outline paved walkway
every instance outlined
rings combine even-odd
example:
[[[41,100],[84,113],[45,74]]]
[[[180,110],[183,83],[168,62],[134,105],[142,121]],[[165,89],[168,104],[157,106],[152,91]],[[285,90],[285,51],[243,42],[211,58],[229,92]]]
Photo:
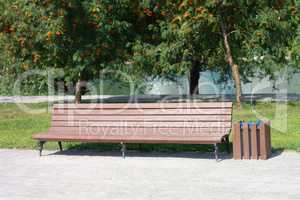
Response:
[[[291,152],[282,154],[267,161],[235,161],[230,158],[217,163],[207,154],[201,155],[194,153],[164,154],[139,153],[129,152],[129,156],[125,160],[119,156],[119,152],[105,153],[83,151],[79,152],[68,152],[59,155],[49,151],[44,152],[45,156],[39,158],[36,151],[26,150],[0,150],[0,200],[28,199],[33,200],[37,199],[68,200],[101,199],[105,200],[126,199],[130,200],[165,199],[175,200],[190,199],[208,200],[213,199],[228,200],[273,200],[300,199],[300,154]]]
[[[64,96],[0,96],[0,103],[33,103],[50,102],[54,102],[61,101],[59,102],[68,101],[74,101],[75,97],[71,95],[68,95]],[[109,95],[85,95],[81,97],[84,100],[92,100],[103,99],[113,97]]]
[[[85,101],[90,101],[95,102],[100,101],[109,103],[116,102],[129,102],[127,101],[136,102],[152,102],[164,100],[167,101],[176,101],[188,98],[188,96],[182,95],[141,95],[137,96],[115,95],[83,95],[82,98]],[[75,98],[73,95],[67,95],[63,96],[0,96],[0,103],[30,103],[51,102],[73,102]],[[244,94],[242,98],[246,101],[254,100],[269,101],[273,101],[300,100],[300,94],[290,94],[283,96],[272,94]],[[221,95],[223,96],[202,94],[192,98],[194,99],[207,100],[231,100],[235,97],[231,95]]]

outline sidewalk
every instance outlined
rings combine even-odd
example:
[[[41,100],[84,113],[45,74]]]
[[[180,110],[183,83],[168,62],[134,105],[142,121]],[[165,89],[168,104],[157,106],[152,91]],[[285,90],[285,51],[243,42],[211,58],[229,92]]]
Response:
[[[93,101],[95,102],[100,101],[113,103],[124,102],[145,102],[168,101],[170,102],[175,101],[181,101],[190,97],[186,95],[153,95],[149,94],[147,95],[130,96],[122,95],[83,95],[81,100],[88,101]],[[0,103],[30,103],[51,102],[74,102],[75,97],[72,95],[68,95],[64,96],[0,96]],[[254,95],[250,94],[243,94],[244,101],[288,101],[296,101],[300,100],[300,94],[285,94],[281,95],[269,94],[258,94]],[[202,95],[193,96],[193,100],[200,100],[222,101],[232,101],[235,97],[232,95],[218,95],[200,94]]]
[[[81,151],[58,154],[48,151],[44,151],[45,156],[39,157],[37,151],[25,150],[0,150],[0,200],[26,199],[30,200],[41,199],[69,200],[96,199],[112,200],[119,199],[137,200],[158,199],[168,199],[172,200],[179,199],[198,199],[205,200],[216,199],[225,200],[240,199],[251,200],[273,200],[300,199],[299,185],[300,181],[300,153],[286,152],[267,161],[236,161],[229,158],[217,163],[210,154],[183,153],[169,154],[134,153],[129,151],[126,160],[120,157],[119,152],[106,153]]]
[[[74,101],[75,97],[71,95],[67,95],[65,96],[0,96],[0,103],[36,103],[47,102],[66,101]],[[94,100],[108,98],[112,96],[107,95],[85,95],[81,98],[84,100]]]

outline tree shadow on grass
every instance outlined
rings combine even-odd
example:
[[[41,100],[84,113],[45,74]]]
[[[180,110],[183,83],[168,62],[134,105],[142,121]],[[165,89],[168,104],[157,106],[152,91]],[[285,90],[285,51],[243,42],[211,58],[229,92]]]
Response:
[[[231,101],[232,97],[228,95],[222,95],[224,96],[216,95],[198,95],[194,96],[184,95],[145,95],[131,96],[121,95],[119,96],[113,96],[100,99],[84,100],[83,99],[82,103],[152,103],[167,102],[171,103],[172,102],[174,103],[190,101]]]

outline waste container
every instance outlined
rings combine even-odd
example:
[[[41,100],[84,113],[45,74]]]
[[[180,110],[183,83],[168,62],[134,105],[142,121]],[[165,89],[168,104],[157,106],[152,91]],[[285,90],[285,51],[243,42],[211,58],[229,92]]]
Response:
[[[271,139],[270,126],[270,122],[256,121],[258,122],[242,122],[234,123],[233,128],[233,155],[234,159],[260,159],[264,160],[268,159],[271,155]]]

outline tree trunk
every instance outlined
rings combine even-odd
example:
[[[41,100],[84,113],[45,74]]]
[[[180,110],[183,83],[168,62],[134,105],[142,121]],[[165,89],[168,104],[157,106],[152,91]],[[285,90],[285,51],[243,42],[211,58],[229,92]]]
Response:
[[[230,46],[228,41],[227,32],[226,28],[224,24],[221,25],[223,38],[224,39],[224,43],[226,51],[227,60],[229,65],[230,65],[234,82],[235,86],[236,100],[238,108],[241,108],[241,101],[242,91],[241,82],[240,78],[239,69],[238,65],[234,63],[233,57],[232,55]]]
[[[75,103],[77,104],[81,103],[82,93],[82,81],[80,76],[76,84],[75,89]]]
[[[200,74],[201,68],[200,70],[199,62],[195,61],[193,61],[192,66],[191,70],[190,68],[189,77],[189,94],[192,95],[198,95],[199,93],[199,82]]]

